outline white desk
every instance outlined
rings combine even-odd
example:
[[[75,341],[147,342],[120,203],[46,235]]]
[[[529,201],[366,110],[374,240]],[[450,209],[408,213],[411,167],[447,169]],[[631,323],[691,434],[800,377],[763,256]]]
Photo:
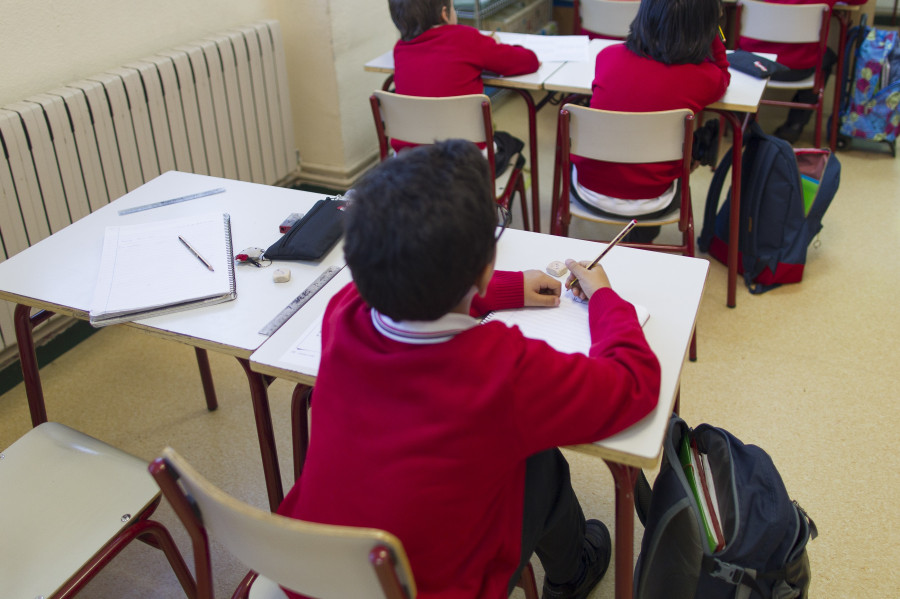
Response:
[[[730,123],[733,133],[732,156],[732,207],[729,225],[729,239],[734,240],[738,239],[740,208],[742,137],[742,124],[734,113],[755,113],[758,109],[767,81],[730,69],[731,77],[730,85],[721,99],[706,108],[718,113]],[[583,62],[568,62],[550,76],[544,83],[545,90],[574,94],[591,95],[595,69],[596,56],[602,49],[621,41],[596,39],[591,41],[590,48],[591,61]],[[728,274],[727,305],[733,308],[736,304],[737,260],[738,243],[730,243],[727,262]],[[774,55],[764,55],[773,59]]]
[[[173,218],[201,212],[220,211],[231,214],[234,252],[253,246],[265,249],[279,237],[278,225],[292,212],[306,212],[321,195],[301,191],[170,171],[138,188],[0,264],[0,298],[19,304],[16,310],[17,338],[33,425],[47,420],[31,329],[55,312],[86,320],[97,276],[105,227]],[[290,282],[276,285],[272,280],[272,269],[241,265],[236,267],[237,300],[229,302],[124,324],[197,348],[209,409],[217,407],[205,351],[211,350],[233,356],[243,365],[250,383],[270,502],[274,510],[282,497],[265,380],[249,369],[248,358],[267,338],[257,332],[288,304],[329,265],[342,263],[342,253],[338,246],[320,262],[282,262],[292,273]],[[119,216],[119,210],[221,187],[227,192],[160,208]],[[31,309],[44,310],[31,317]]]
[[[598,456],[607,463],[616,481],[616,597],[631,597],[633,553],[633,488],[639,468],[652,468],[657,465],[669,418],[678,393],[681,370],[688,350],[709,267],[709,261],[621,247],[617,247],[605,258],[603,264],[615,289],[626,299],[646,306],[651,314],[643,330],[662,367],[660,398],[656,409],[647,417],[627,430],[597,443],[577,446],[576,450]],[[308,385],[315,383],[315,369],[298,370],[284,355],[295,345],[297,340],[321,314],[331,296],[351,279],[346,268],[251,356],[250,367],[254,371]],[[597,255],[604,245],[594,242],[507,229],[500,241],[496,266],[502,270],[541,269],[552,260],[589,259]]]

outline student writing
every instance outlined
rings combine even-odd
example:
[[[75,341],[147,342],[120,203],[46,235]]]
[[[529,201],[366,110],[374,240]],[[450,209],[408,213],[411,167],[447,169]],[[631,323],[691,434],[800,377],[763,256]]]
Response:
[[[630,112],[646,112],[687,108],[697,113],[723,95],[730,81],[725,49],[719,34],[718,23],[720,4],[718,0],[641,0],[640,7],[624,44],[616,44],[602,50],[597,56],[590,104],[592,108]],[[648,164],[614,164],[573,156],[573,196],[589,210],[616,217],[655,218],[677,209],[680,201],[676,180],[680,174],[679,161]],[[650,242],[658,235],[659,227],[639,227],[632,231],[626,241]]]
[[[279,509],[281,514],[318,522],[382,528],[398,536],[407,549],[421,598],[499,598],[508,596],[527,560],[536,552],[545,569],[545,599],[584,599],[606,572],[611,550],[608,528],[598,520],[586,520],[571,484],[568,465],[557,446],[596,441],[622,430],[650,413],[658,399],[660,376],[658,360],[648,346],[633,307],[617,295],[600,265],[589,271],[572,260],[568,263],[589,303],[590,354],[564,354],[499,322],[480,323],[476,317],[495,309],[559,305],[560,282],[539,271],[494,272],[497,214],[487,162],[474,144],[456,139],[406,150],[367,173],[355,187],[346,217],[345,258],[354,280],[331,299],[323,320],[321,363],[311,410],[312,434],[303,473]]]

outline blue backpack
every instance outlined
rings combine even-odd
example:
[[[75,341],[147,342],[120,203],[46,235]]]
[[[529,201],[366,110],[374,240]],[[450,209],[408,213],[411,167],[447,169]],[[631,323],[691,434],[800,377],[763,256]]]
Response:
[[[785,283],[799,282],[802,278],[808,246],[822,228],[822,219],[840,184],[840,162],[828,149],[795,149],[786,141],[764,133],[757,123],[752,122],[744,135],[738,249],[738,272],[742,274],[751,293],[759,294]],[[720,211],[716,213],[724,182],[731,165],[731,153],[728,152],[717,167],[707,195],[703,225],[698,241],[698,248],[723,263],[727,263],[729,239],[730,189]]]
[[[783,482],[769,455],[759,447],[743,443],[725,430],[704,423],[692,430],[681,418],[673,414],[663,449],[661,468],[652,488],[641,473],[635,491],[635,506],[645,529],[634,576],[633,599],[794,599],[807,597],[811,573],[806,548],[808,541],[817,535],[815,525],[798,504],[790,499]],[[707,463],[718,511],[724,543],[715,549],[711,548],[696,497],[687,477],[679,449],[683,443],[692,443]]]

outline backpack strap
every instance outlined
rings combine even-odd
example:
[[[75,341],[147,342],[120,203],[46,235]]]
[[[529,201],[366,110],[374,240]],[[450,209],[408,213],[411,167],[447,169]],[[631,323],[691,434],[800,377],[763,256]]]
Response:
[[[729,150],[720,162],[716,169],[709,188],[706,201],[704,214],[703,225],[697,242],[699,251],[706,253],[708,250],[714,233],[716,212],[724,181],[732,164],[732,154]]]
[[[763,590],[756,581],[757,573],[753,568],[747,568],[726,562],[712,556],[704,554],[701,566],[711,577],[719,579],[736,586],[740,587],[735,596],[742,597],[749,597],[751,592],[756,592],[760,598],[765,599],[766,595]],[[741,591],[742,586],[747,588],[747,591]]]

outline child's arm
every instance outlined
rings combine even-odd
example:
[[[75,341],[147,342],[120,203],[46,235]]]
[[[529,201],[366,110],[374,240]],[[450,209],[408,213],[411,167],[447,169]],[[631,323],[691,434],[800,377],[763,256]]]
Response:
[[[492,37],[477,33],[477,54],[482,62],[482,69],[504,76],[512,76],[526,74],[537,71],[540,65],[536,55],[533,51],[523,47],[499,43]]]

